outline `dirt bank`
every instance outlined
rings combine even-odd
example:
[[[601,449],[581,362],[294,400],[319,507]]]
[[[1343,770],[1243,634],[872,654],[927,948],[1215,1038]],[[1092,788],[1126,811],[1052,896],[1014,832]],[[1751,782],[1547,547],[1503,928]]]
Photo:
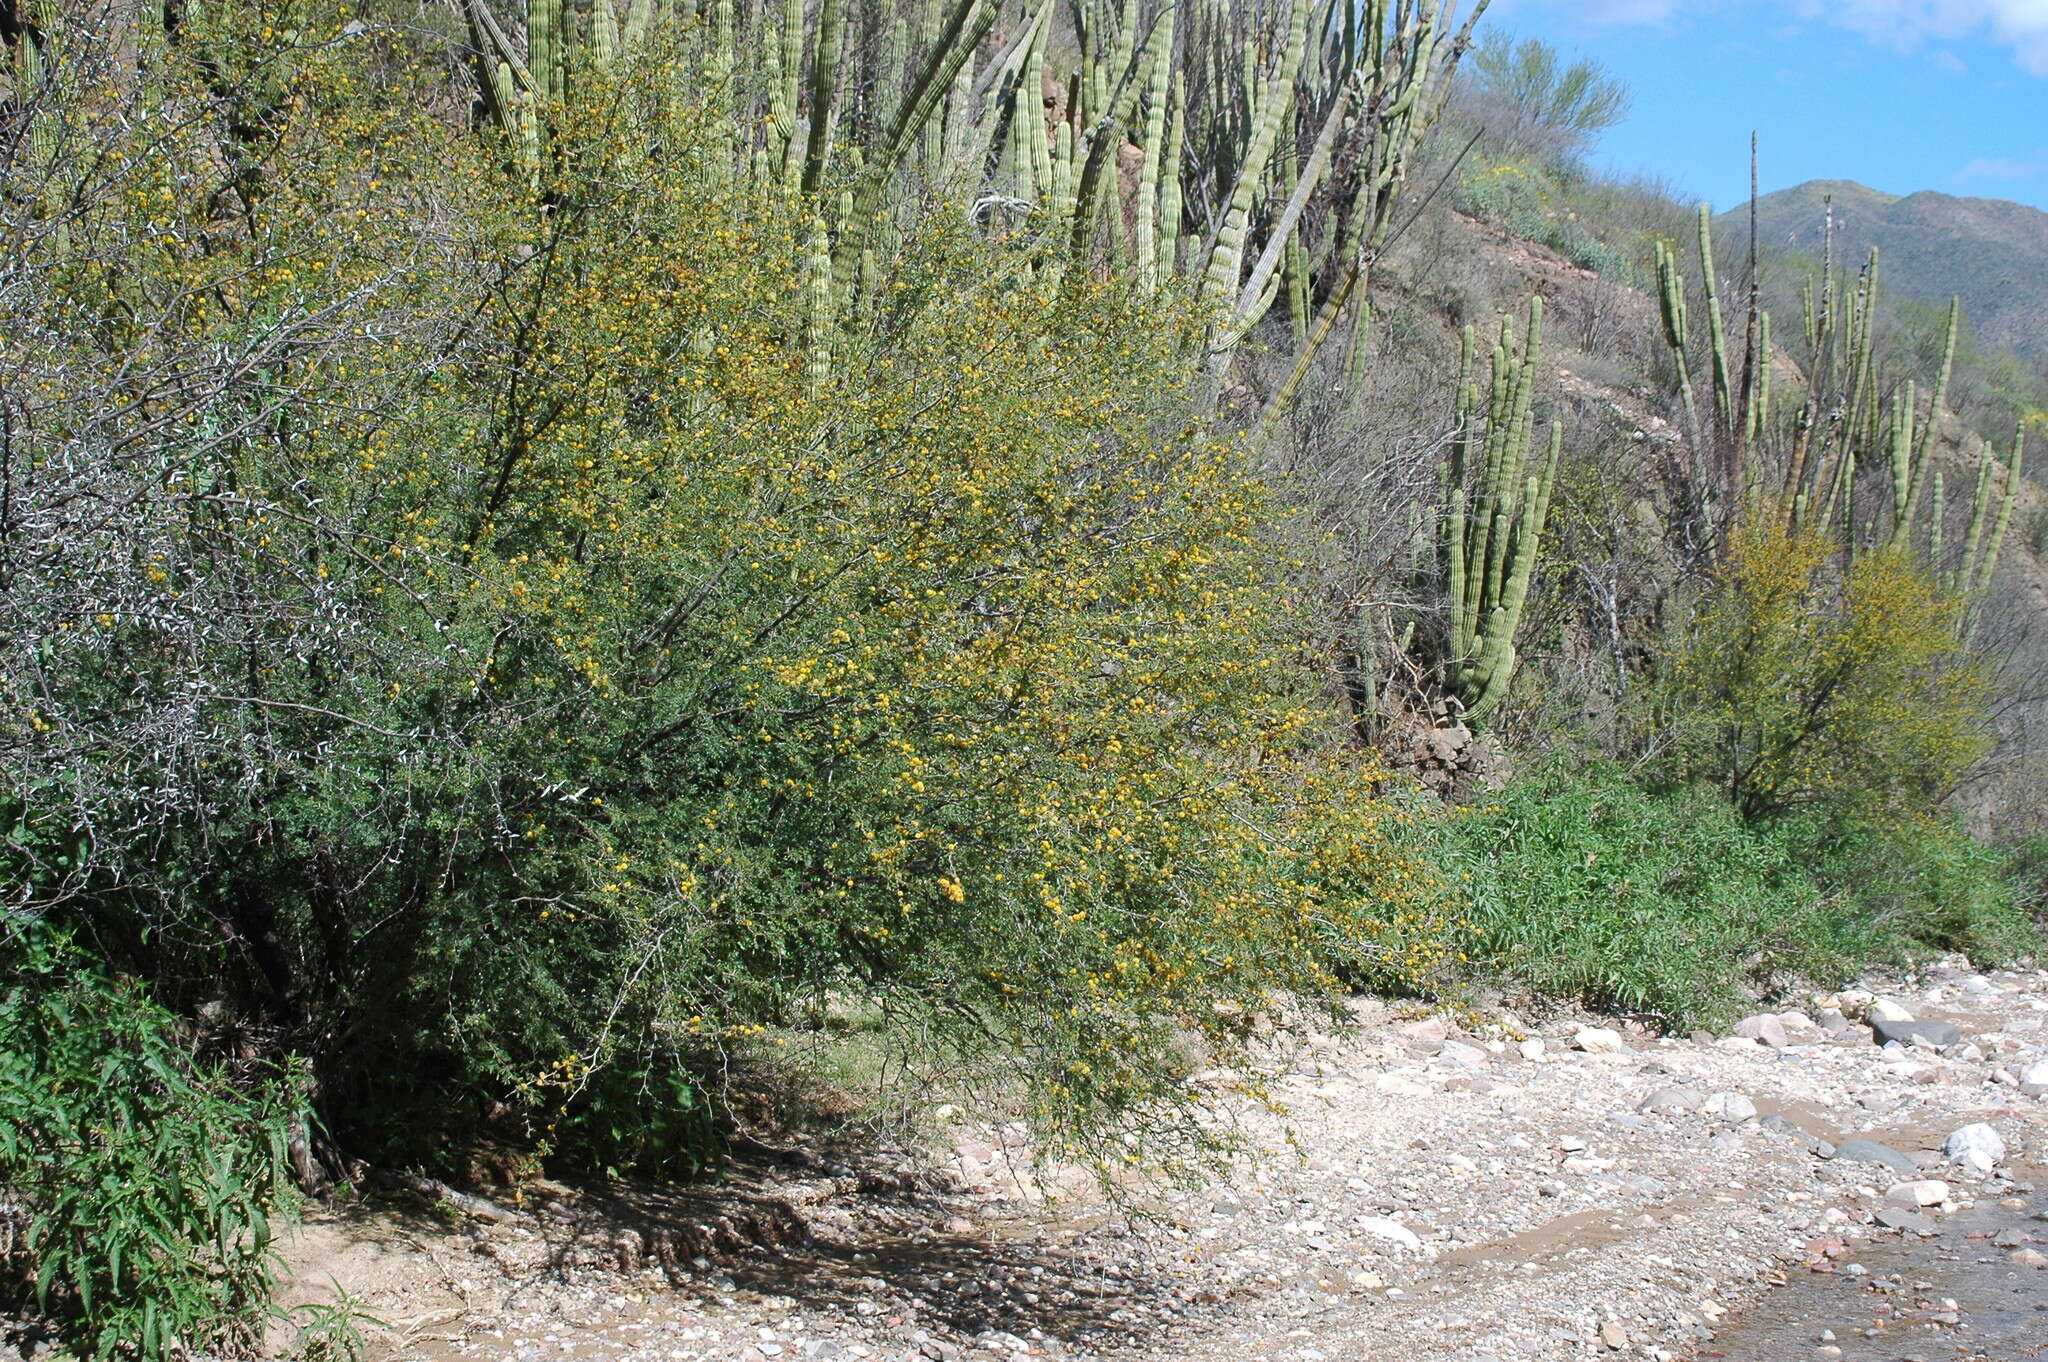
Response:
[[[1963,1038],[1943,1048],[1885,1049],[1818,999],[1801,1014],[1745,1026],[1764,1038],[1653,1039],[1616,1022],[1562,1016],[1527,1029],[1511,1018],[1466,1026],[1361,1003],[1357,1028],[1339,1036],[1302,1032],[1274,1036],[1266,1076],[1278,1112],[1241,1098],[1228,1105],[1263,1154],[1203,1191],[1156,1198],[1138,1218],[1104,1205],[1078,1176],[1042,1186],[1017,1170],[1022,1133],[953,1119],[947,1148],[841,1164],[797,1150],[714,1191],[593,1198],[547,1193],[508,1220],[458,1223],[380,1215],[311,1225],[297,1244],[300,1299],[330,1291],[329,1278],[364,1298],[380,1357],[503,1362],[845,1358],[1281,1359],[1500,1362],[1618,1353],[1683,1358],[1712,1339],[1718,1323],[1791,1274],[1845,1265],[1860,1239],[1937,1230],[1946,1211],[2027,1186],[2048,1142],[2048,1102],[2018,1085],[2028,1066],[2048,1059],[2048,972],[1976,974],[1954,961],[1917,980],[1882,981],[1873,990],[1919,1019],[1952,1022]],[[1989,1173],[1946,1162],[1938,1150],[1950,1131],[1981,1120],[2001,1135],[2006,1154]],[[1944,1203],[1914,1212],[1885,1200],[1896,1184],[1917,1178],[1946,1183]],[[1901,1167],[1851,1160],[1853,1136],[1884,1145]]]

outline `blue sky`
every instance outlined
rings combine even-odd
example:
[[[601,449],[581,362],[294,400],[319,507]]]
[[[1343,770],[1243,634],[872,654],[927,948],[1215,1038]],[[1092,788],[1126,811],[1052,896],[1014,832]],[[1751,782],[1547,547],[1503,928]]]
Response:
[[[1495,0],[1486,22],[1519,37],[1538,36],[1568,53],[1591,57],[1632,87],[1635,102],[1626,123],[1605,134],[1593,160],[1616,171],[1650,171],[1684,194],[1728,208],[1748,195],[1748,139],[1752,127],[1761,134],[1761,180],[1765,192],[1822,177],[1855,180],[1896,195],[1921,190],[2019,200],[2048,209],[2048,0],[1540,0]]]

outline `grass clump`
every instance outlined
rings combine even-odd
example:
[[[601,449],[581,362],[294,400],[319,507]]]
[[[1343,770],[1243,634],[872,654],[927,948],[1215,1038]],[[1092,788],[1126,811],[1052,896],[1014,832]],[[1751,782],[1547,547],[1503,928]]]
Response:
[[[0,939],[0,1309],[32,1308],[57,1322],[80,1357],[168,1358],[199,1350],[238,1355],[254,1350],[273,1312],[274,1230],[292,1214],[296,1198],[288,1174],[287,1143],[297,1113],[285,1083],[232,1081],[221,1067],[196,1061],[180,1023],[135,987],[87,967],[70,944],[39,931]]]
[[[1901,961],[1931,949],[1963,949],[1986,961],[2033,950],[2038,940],[1996,854],[1950,825],[1933,819],[1894,823],[1809,817],[1747,824],[1725,799],[1707,787],[1650,788],[1619,765],[1553,759],[1512,783],[1492,804],[1452,817],[1435,830],[1435,856],[1464,903],[1466,959],[1475,976],[1530,993],[1648,1016],[1676,1029],[1726,1022],[1756,995],[1799,979],[1837,984],[1875,963]]]

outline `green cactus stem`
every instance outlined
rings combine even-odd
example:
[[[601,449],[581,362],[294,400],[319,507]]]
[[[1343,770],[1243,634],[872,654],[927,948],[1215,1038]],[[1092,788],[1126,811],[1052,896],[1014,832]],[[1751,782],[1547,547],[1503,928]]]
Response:
[[[1541,465],[1532,462],[1533,392],[1541,346],[1542,300],[1531,299],[1527,342],[1517,350],[1512,329],[1504,320],[1501,339],[1495,347],[1483,440],[1474,431],[1480,396],[1472,372],[1475,345],[1470,327],[1463,334],[1456,411],[1457,424],[1443,480],[1446,493],[1441,542],[1449,618],[1443,680],[1476,721],[1490,713],[1506,694],[1517,663],[1516,637],[1525,609],[1562,448],[1562,425],[1553,421]]]

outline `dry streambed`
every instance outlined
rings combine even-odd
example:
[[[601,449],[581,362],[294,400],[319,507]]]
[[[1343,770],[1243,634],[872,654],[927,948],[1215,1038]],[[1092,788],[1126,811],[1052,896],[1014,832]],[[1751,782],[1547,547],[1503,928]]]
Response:
[[[2048,972],[1976,974],[1955,960],[1925,976],[1746,1020],[1736,1036],[1656,1039],[1597,1018],[1465,1027],[1362,1004],[1356,1030],[1273,1036],[1265,1078],[1281,1110],[1235,1101],[1233,1113],[1264,1153],[1204,1190],[1160,1199],[1135,1218],[1096,1202],[1083,1178],[1032,1179],[1022,1133],[953,1115],[950,1147],[842,1165],[801,1151],[715,1191],[558,1198],[458,1232],[381,1217],[309,1227],[295,1289],[310,1299],[336,1281],[366,1299],[382,1356],[496,1362],[697,1362],[710,1359],[1240,1359],[1504,1362],[1594,1355],[1709,1356],[1729,1317],[1793,1274],[1851,1272],[1869,1242],[1950,1240],[1946,1217],[1976,1203],[2016,1202],[2048,1173]],[[1995,1247],[2012,1268],[2041,1270],[2048,1226],[2030,1221]],[[1914,1325],[1968,1347],[1968,1307],[1936,1300]]]

